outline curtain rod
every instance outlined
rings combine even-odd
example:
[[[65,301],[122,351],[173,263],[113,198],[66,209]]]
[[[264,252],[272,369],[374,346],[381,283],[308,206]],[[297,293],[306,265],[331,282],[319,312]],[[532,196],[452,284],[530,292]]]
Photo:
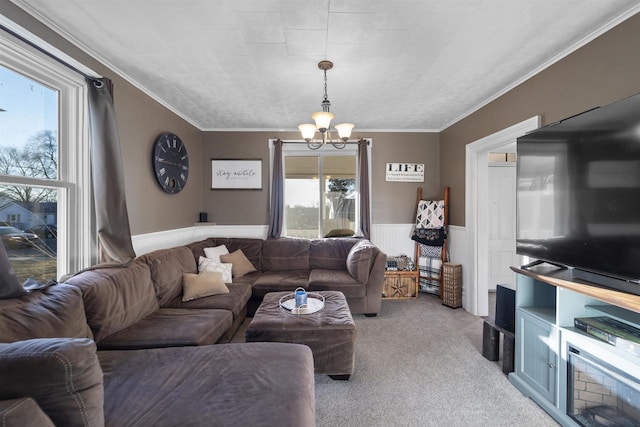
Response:
[[[50,52],[35,43],[27,38],[8,27],[1,23],[0,24],[0,29],[9,34],[40,52],[64,66],[86,78],[94,80],[101,78],[95,75],[89,75]]]
[[[284,143],[297,144],[307,144],[307,142],[303,140],[284,140],[280,138],[274,138],[271,140],[276,141],[280,141]],[[361,138],[357,140],[349,140],[344,143],[350,145],[355,145],[364,142],[368,144],[369,142],[368,138]],[[327,141],[325,145],[331,145],[331,142]],[[342,143],[341,139],[340,141],[335,141]]]

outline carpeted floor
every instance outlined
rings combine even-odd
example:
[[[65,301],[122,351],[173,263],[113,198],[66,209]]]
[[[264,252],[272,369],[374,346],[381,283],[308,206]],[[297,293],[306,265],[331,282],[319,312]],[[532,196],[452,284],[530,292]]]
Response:
[[[349,381],[334,381],[324,375],[316,375],[316,418],[318,426],[451,426],[557,426],[556,422],[531,400],[525,397],[510,384],[499,363],[486,360],[481,355],[482,333],[482,319],[471,315],[462,309],[451,309],[442,305],[439,299],[422,294],[415,300],[383,300],[381,313],[374,319],[354,314],[357,330],[355,371]],[[233,341],[241,341],[247,322]]]

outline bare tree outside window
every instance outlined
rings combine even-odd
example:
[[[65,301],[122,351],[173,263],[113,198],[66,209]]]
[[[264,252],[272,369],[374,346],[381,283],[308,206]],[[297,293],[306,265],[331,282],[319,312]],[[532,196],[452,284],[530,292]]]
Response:
[[[58,197],[60,192],[59,177],[59,143],[58,139],[59,113],[59,91],[5,67],[0,67],[0,154],[0,235],[15,271],[21,281],[32,278],[42,283],[57,276]]]
[[[57,180],[58,170],[58,153],[56,132],[49,130],[45,130],[33,135],[23,147],[7,146],[0,147],[0,174],[5,175],[19,176]],[[8,186],[0,190],[0,195],[18,202],[55,202],[55,190],[42,188],[19,186]]]

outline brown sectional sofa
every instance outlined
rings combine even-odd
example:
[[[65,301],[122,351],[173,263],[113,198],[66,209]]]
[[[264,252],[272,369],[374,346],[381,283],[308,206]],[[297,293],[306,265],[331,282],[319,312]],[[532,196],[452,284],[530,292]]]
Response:
[[[369,241],[358,239],[275,239],[212,238],[182,246],[157,251],[138,257],[129,267],[96,269],[83,272],[61,284],[17,298],[0,301],[0,344],[0,408],[0,418],[8,425],[109,425],[116,426],[139,425],[315,425],[313,358],[308,347],[296,344],[271,343],[211,344],[228,342],[267,292],[289,290],[301,286],[309,290],[340,290],[345,294],[352,312],[374,315],[380,310],[385,255]],[[197,260],[205,248],[225,244],[231,253],[240,248],[258,271],[234,279],[227,294],[182,302],[182,273],[197,273]]]
[[[254,313],[266,292],[291,291],[301,286],[309,291],[334,290],[344,292],[352,314],[376,315],[380,311],[386,255],[369,240],[349,237],[344,238],[303,239],[289,238],[268,239],[228,238],[211,238],[186,245],[192,252],[195,260],[204,255],[204,248],[218,246],[224,244],[230,252],[241,249],[257,270],[238,279],[234,279],[234,283],[250,284],[252,291],[248,306],[249,314]],[[174,299],[173,306],[181,306]]]

